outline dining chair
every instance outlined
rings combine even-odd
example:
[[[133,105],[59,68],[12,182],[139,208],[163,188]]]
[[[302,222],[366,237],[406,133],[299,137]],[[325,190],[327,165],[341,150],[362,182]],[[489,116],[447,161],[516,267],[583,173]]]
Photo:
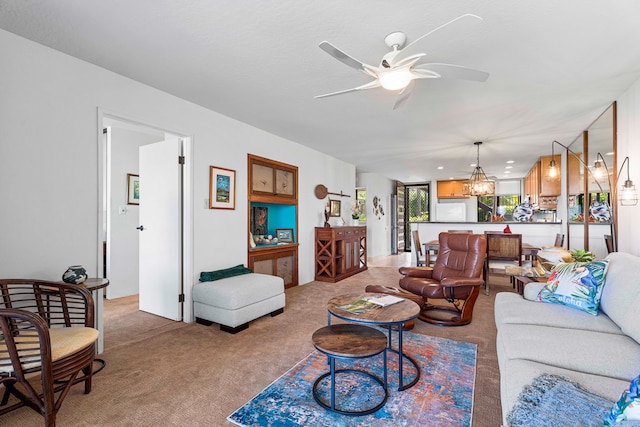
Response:
[[[489,274],[492,273],[506,275],[506,266],[522,266],[522,234],[498,233],[489,233],[485,234],[487,242],[487,250],[485,260],[484,276],[485,286],[485,293],[489,295]]]
[[[606,244],[607,253],[609,254],[613,252],[614,252],[613,247],[613,239],[612,235],[604,235],[605,244]]]
[[[554,244],[555,247],[562,247],[564,244],[564,234],[560,233],[557,233],[556,236]]]
[[[420,240],[418,230],[413,230],[412,233],[412,239],[414,246],[414,247],[416,254],[416,266],[420,267],[421,266],[425,266],[425,259],[423,256],[422,246]]]

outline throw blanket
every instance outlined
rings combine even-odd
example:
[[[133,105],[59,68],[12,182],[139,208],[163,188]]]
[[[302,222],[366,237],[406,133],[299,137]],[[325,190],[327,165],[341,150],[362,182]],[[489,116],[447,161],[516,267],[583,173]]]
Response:
[[[555,375],[543,374],[536,378],[531,385],[526,386],[521,393],[514,407],[507,417],[509,427],[602,427],[604,419],[613,406],[613,402],[588,390],[567,378]]]
[[[200,282],[213,281],[235,276],[252,273],[252,270],[247,268],[242,264],[236,266],[225,269],[217,270],[209,272],[201,272],[199,280]]]

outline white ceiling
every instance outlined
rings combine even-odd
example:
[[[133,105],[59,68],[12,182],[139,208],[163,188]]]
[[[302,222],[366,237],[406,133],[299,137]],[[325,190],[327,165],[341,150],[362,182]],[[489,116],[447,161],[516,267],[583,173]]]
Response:
[[[427,179],[468,178],[476,156],[474,141],[483,140],[479,161],[488,175],[503,179],[506,160],[514,160],[511,177],[523,177],[538,156],[550,154],[553,139],[568,145],[640,76],[640,2],[635,0],[485,0],[402,0],[326,0],[320,1],[266,0],[1,0],[0,5],[0,28],[17,34],[239,120],[357,165],[358,170],[376,173],[406,182],[419,182]],[[399,110],[392,110],[396,95],[381,88],[315,100],[315,95],[351,88],[372,79],[344,65],[317,47],[325,39],[363,62],[376,65],[388,50],[383,37],[399,29],[407,34],[408,42],[466,12],[483,17],[483,22],[444,45],[431,47],[426,38],[423,45],[429,61],[457,64],[490,72],[489,80],[484,83],[456,80],[418,80],[410,98]]]

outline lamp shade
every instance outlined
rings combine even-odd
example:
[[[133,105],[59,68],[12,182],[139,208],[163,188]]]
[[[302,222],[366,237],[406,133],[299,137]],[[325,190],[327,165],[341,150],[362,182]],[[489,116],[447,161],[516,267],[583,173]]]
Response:
[[[625,206],[633,206],[637,205],[638,201],[638,195],[635,186],[631,180],[626,180],[624,184],[621,188],[619,194],[619,201],[620,205]]]

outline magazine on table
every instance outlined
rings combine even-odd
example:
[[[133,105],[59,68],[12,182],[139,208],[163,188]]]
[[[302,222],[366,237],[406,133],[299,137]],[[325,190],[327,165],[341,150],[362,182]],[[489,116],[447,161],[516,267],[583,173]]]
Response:
[[[403,299],[389,295],[385,295],[377,297],[361,297],[347,304],[337,307],[354,314],[358,314],[365,313],[373,309],[383,307],[403,301]]]

